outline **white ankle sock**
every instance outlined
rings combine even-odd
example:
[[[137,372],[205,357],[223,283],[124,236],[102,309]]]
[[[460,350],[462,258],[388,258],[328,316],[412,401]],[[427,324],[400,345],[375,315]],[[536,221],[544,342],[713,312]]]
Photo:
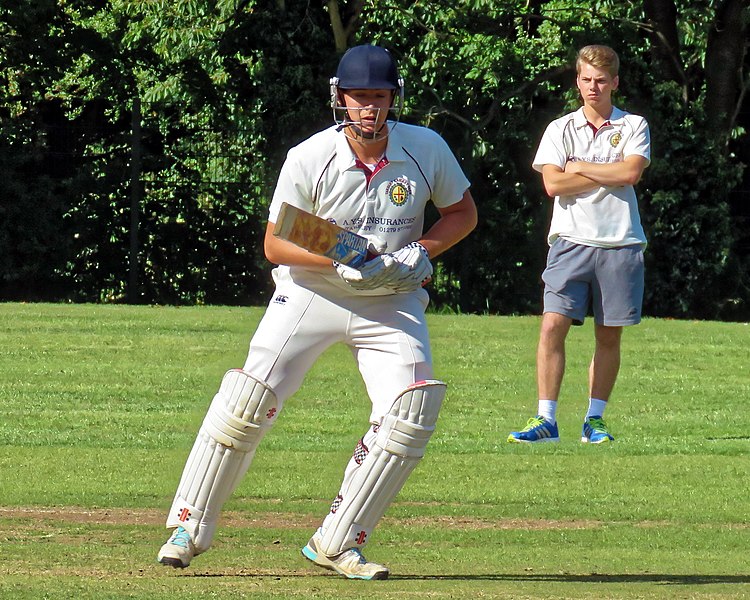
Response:
[[[538,415],[542,416],[546,420],[553,424],[557,421],[556,420],[557,400],[552,400],[540,399],[538,402]]]
[[[603,417],[604,412],[607,406],[607,401],[595,398],[590,398],[588,410],[586,416],[586,420],[590,417],[595,416]]]

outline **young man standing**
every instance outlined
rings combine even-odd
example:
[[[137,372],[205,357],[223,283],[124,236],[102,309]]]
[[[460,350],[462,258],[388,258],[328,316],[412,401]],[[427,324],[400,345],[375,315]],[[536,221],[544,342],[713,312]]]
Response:
[[[304,556],[317,565],[354,579],[386,579],[390,571],[385,566],[366,560],[360,550],[424,453],[445,394],[445,384],[433,379],[432,359],[425,315],[429,297],[423,286],[432,274],[431,260],[464,238],[476,226],[477,216],[468,181],[442,137],[427,128],[397,123],[403,103],[403,83],[391,54],[382,47],[365,45],[354,47],[343,56],[330,86],[335,124],[291,149],[281,170],[271,205],[264,247],[267,259],[277,265],[273,272],[276,289],[252,339],[244,367],[227,372],[207,414],[184,469],[166,524],[173,532],[158,554],[159,563],[183,568],[211,545],[221,508],[248,469],[258,445],[317,358],[335,342],[348,345],[357,364],[371,402],[370,425],[358,443],[330,512],[302,550]],[[283,201],[368,237],[377,255],[357,271],[308,252],[272,235]],[[424,213],[428,200],[435,205],[440,218],[424,232]],[[335,411],[338,400],[333,392],[328,409]]]
[[[584,420],[581,442],[597,444],[614,441],[602,418],[619,372],[622,327],[640,323],[644,283],[643,251],[646,244],[634,188],[650,161],[650,136],[646,119],[613,107],[611,96],[619,84],[619,60],[616,52],[607,46],[591,45],[580,49],[576,60],[577,84],[583,103],[581,108],[550,123],[543,136],[533,163],[534,169],[541,172],[546,193],[555,200],[548,238],[550,249],[544,274],[544,306],[537,357],[538,410],[523,430],[510,433],[508,443],[559,442],[556,410],[565,368],[565,340],[572,324],[581,325],[591,305],[595,320],[595,350],[589,369],[589,406]]]

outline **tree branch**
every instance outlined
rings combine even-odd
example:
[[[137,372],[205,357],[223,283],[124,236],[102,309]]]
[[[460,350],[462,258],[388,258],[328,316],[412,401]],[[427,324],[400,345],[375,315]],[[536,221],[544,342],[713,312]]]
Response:
[[[428,125],[433,118],[439,116],[446,116],[460,123],[473,132],[483,131],[496,117],[501,105],[509,99],[526,94],[530,89],[534,88],[544,81],[548,81],[564,75],[568,73],[573,74],[574,68],[569,65],[563,65],[540,74],[534,78],[499,96],[494,97],[485,116],[478,121],[472,121],[443,106],[435,90],[429,90],[438,99],[437,110],[435,106],[429,108],[425,113],[425,119]]]
[[[689,89],[688,80],[681,61],[679,36],[677,28],[677,10],[673,0],[644,0],[644,9],[649,20],[649,23],[636,23],[637,27],[647,31],[650,35],[652,43],[651,55],[667,78],[680,84],[684,103],[689,102]]]

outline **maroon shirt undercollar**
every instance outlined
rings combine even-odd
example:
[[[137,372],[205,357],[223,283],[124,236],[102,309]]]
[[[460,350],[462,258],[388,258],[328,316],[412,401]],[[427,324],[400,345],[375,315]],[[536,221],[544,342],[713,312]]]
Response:
[[[610,120],[606,120],[601,126],[601,127],[597,128],[594,124],[587,120],[586,122],[589,127],[593,130],[594,136],[603,127],[611,125],[611,124]]]
[[[368,184],[373,176],[380,170],[389,164],[387,157],[383,156],[380,160],[375,166],[372,170],[358,158],[355,158],[355,165],[362,170],[365,176],[366,180]]]

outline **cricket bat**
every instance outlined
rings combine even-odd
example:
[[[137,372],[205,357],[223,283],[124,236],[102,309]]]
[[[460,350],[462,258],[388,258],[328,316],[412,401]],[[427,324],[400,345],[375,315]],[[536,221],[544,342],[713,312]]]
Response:
[[[329,258],[337,262],[356,268],[361,267],[372,256],[368,256],[368,241],[365,237],[345,229],[327,220],[283,202],[273,233],[276,237],[290,242],[312,253]]]

